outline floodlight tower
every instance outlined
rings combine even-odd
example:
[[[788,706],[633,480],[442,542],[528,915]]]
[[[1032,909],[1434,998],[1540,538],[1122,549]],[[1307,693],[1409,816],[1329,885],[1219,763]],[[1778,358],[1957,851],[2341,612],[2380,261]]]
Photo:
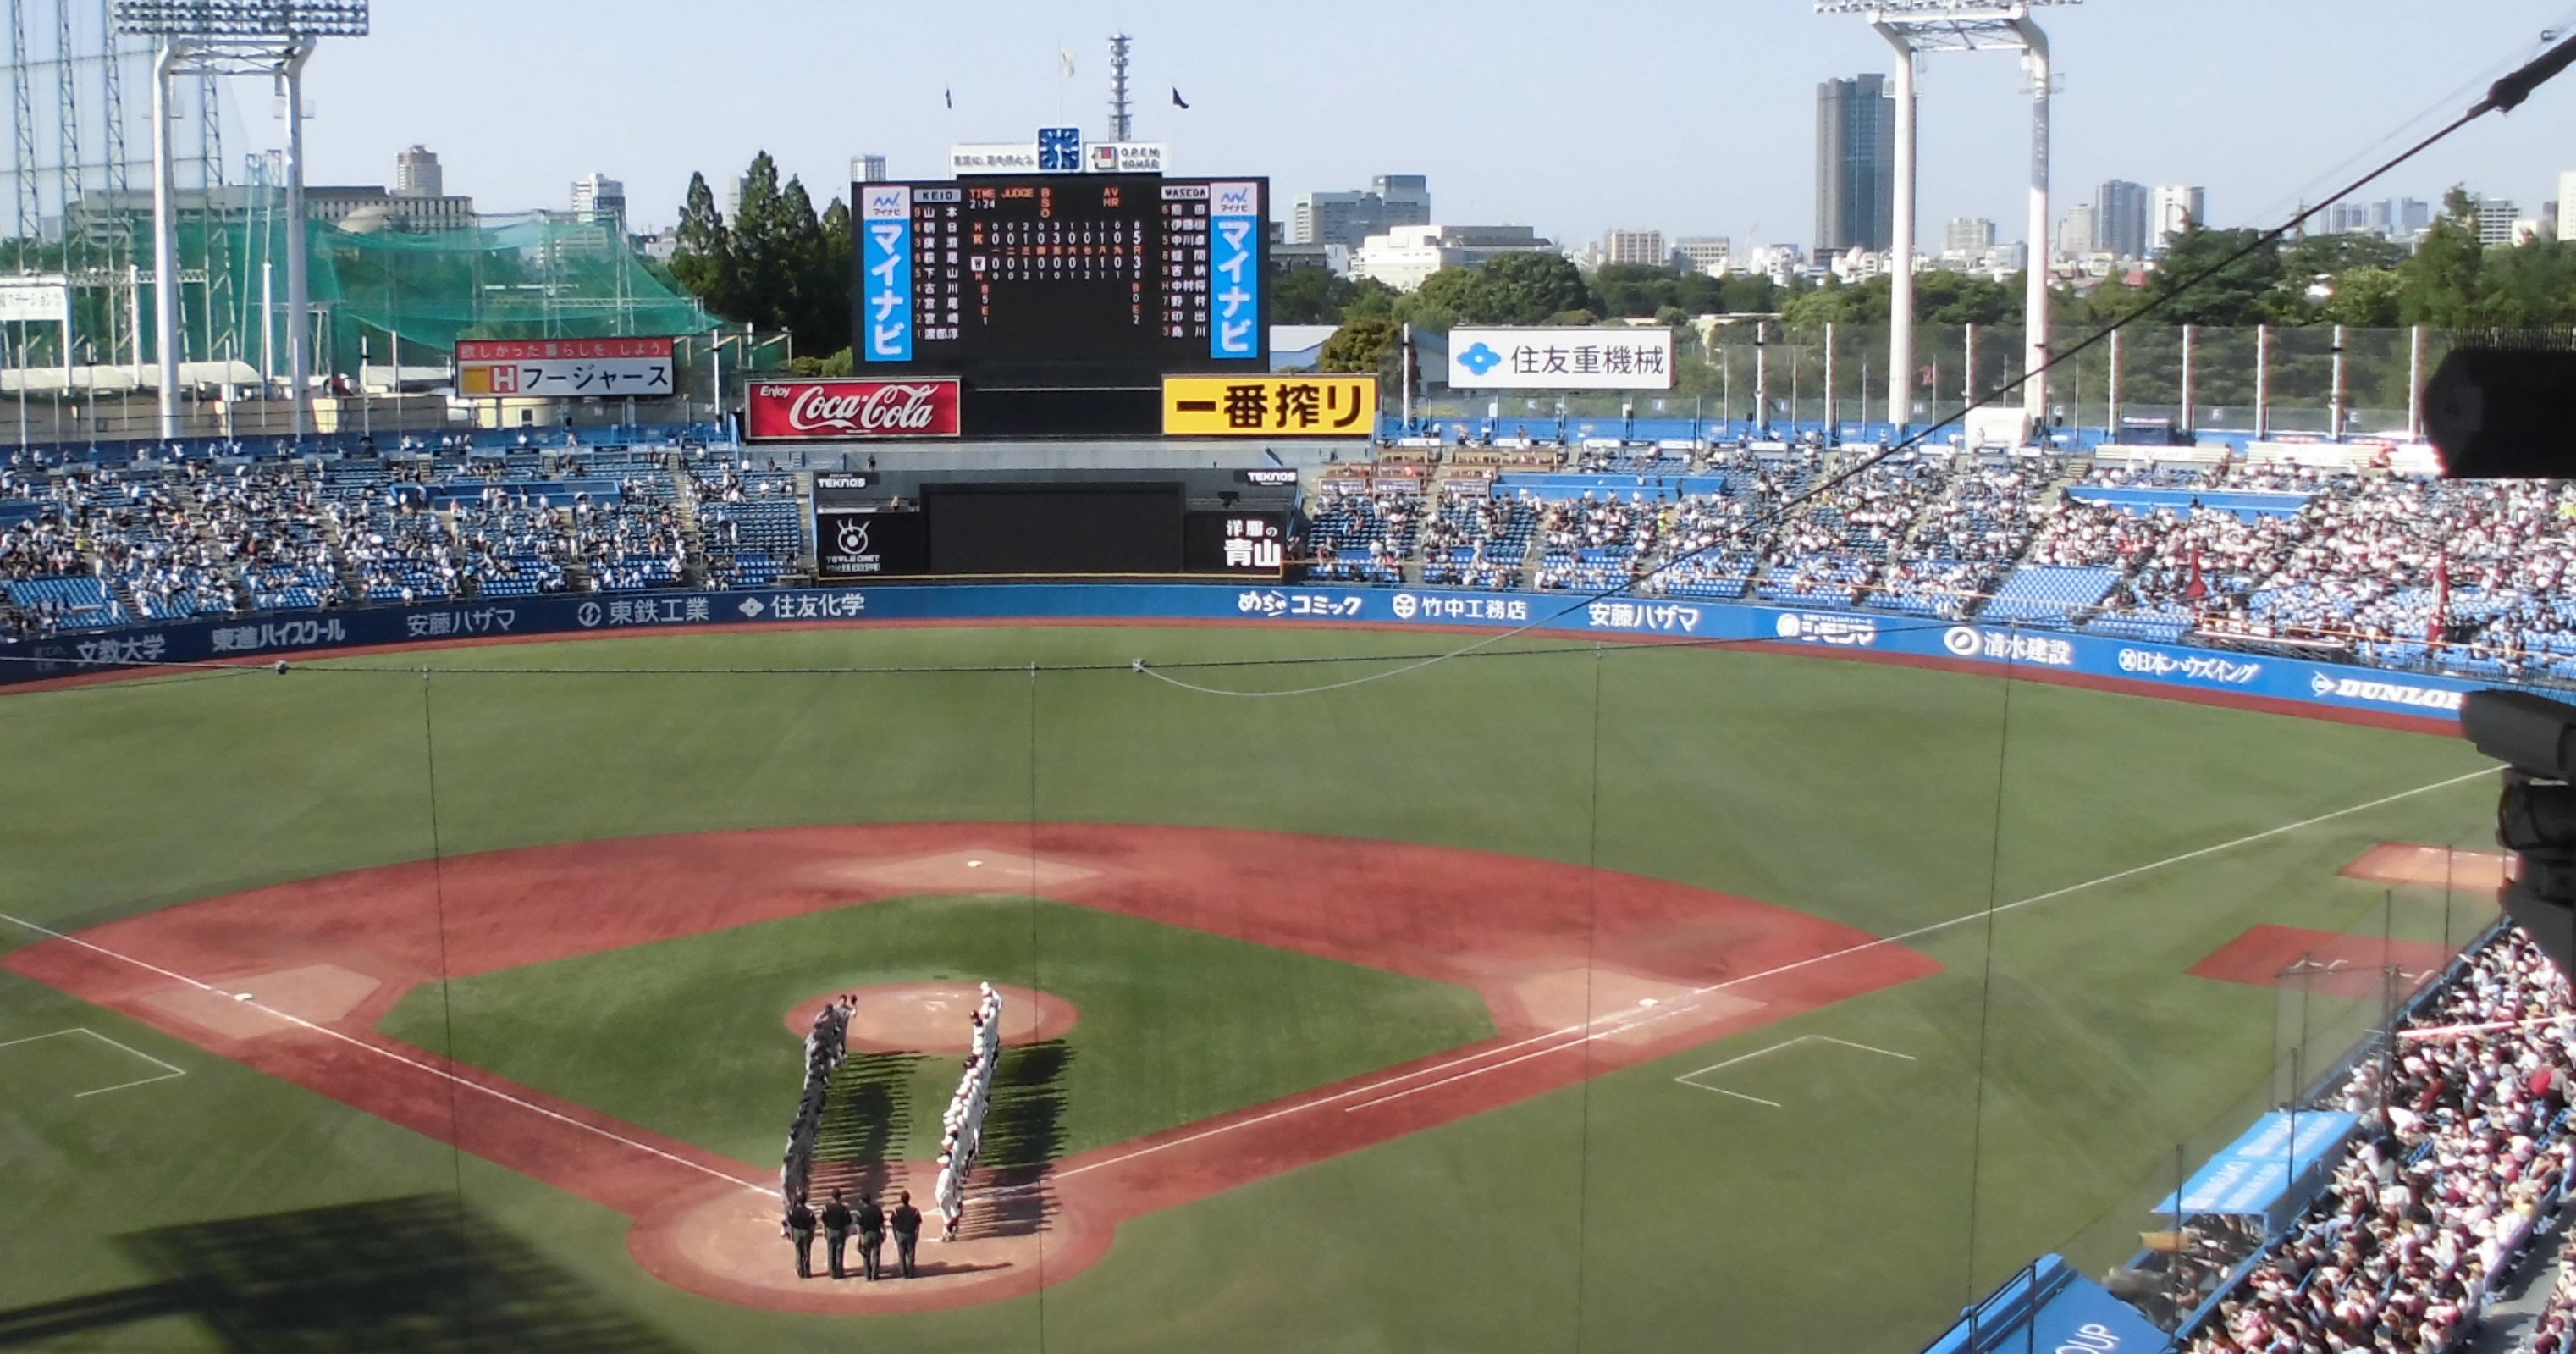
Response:
[[[1916,230],[1916,62],[1918,55],[1940,51],[2004,50],[2020,53],[2033,100],[2026,305],[2025,410],[2034,423],[2044,422],[2048,411],[2045,382],[2038,374],[2048,359],[2049,290],[2047,237],[2050,212],[2050,111],[2053,79],[2048,41],[2029,13],[2037,6],[2080,3],[2072,0],[1815,0],[1816,13],[1861,13],[1898,53],[1896,84],[1895,164],[1889,389],[1891,418],[1901,426],[1908,421],[1912,378],[1913,255]]]
[[[167,440],[179,436],[179,281],[175,250],[173,166],[169,120],[172,78],[183,73],[202,76],[258,75],[275,79],[284,96],[287,121],[285,210],[287,237],[287,325],[294,432],[299,439],[310,430],[310,310],[303,185],[301,72],[323,37],[366,37],[370,26],[370,0],[114,0],[117,31],[157,38],[153,88],[156,342],[158,351],[160,435]]]
[[[1133,125],[1129,86],[1129,74],[1131,39],[1127,33],[1121,32],[1109,37],[1111,79],[1110,120],[1110,140],[1123,143],[1132,140]]]

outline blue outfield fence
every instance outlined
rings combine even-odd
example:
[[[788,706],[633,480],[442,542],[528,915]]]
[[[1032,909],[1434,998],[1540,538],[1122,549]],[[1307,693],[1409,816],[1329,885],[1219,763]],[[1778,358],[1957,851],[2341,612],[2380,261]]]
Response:
[[[2452,719],[2465,693],[2487,684],[2348,665],[2135,641],[2053,630],[1742,604],[1633,599],[1594,601],[1548,593],[1208,584],[1032,584],[962,584],[528,597],[216,619],[0,644],[0,683],[55,678],[117,666],[289,657],[342,648],[559,634],[671,632],[750,624],[945,621],[1170,621],[1535,629],[1551,637],[1592,636],[1632,640],[1758,641],[1850,657],[1887,656],[2034,675],[2108,680],[2175,692],[2288,702],[2334,712]]]

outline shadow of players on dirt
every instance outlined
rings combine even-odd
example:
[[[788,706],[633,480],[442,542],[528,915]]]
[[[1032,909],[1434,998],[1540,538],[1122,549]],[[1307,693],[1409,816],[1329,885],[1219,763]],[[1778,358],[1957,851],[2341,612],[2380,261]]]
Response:
[[[1064,1076],[1076,1053],[1059,1039],[1004,1050],[997,1066],[983,1133],[974,1197],[979,1205],[970,1209],[960,1236],[1017,1236],[1037,1231],[1057,1206],[1048,1178],[1064,1146]]]
[[[810,1183],[813,1198],[828,1198],[830,1190],[841,1189],[854,1199],[864,1195],[883,1195],[896,1184],[885,1163],[907,1138],[912,1118],[910,1082],[923,1056],[910,1053],[860,1053],[851,1055],[835,1075],[822,1120],[818,1125]]]
[[[29,1307],[0,1309],[0,1347],[30,1344],[157,1317],[192,1314],[231,1349],[245,1351],[392,1349],[428,1354],[506,1349],[537,1349],[593,1354],[677,1354],[678,1345],[603,1299],[579,1279],[453,1196],[432,1195],[158,1228],[117,1238],[119,1247],[158,1280],[135,1288]]]

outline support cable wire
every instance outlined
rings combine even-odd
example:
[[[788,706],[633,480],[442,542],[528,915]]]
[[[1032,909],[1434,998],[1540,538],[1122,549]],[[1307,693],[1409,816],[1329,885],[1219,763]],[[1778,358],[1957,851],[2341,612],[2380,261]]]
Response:
[[[1445,662],[1492,652],[1495,646],[1546,627],[1586,606],[1627,595],[1635,585],[1714,551],[1737,547],[1783,524],[1797,508],[1960,423],[1968,409],[1996,403],[2170,305],[2187,292],[2291,234],[2330,203],[2350,196],[2490,113],[2511,111],[2576,61],[2576,36],[2570,36],[2541,56],[2492,83],[2486,97],[2457,118],[2357,178],[2316,206],[2301,208],[2287,220],[2202,270],[2160,287],[2138,310],[2111,322],[2051,356],[2039,368],[2016,375],[1921,430],[1827,476],[1716,541],[1677,554],[1627,584],[1579,595],[1562,607],[1465,646],[1433,654],[1394,656],[1359,655],[1256,659],[1044,665],[1043,670],[1074,672],[1126,669],[1199,694],[1239,698],[1265,698],[1321,694],[1400,676]],[[888,667],[744,667],[556,669],[440,668],[449,675],[931,675],[1025,670],[1027,664]],[[1168,674],[1198,668],[1287,666],[1338,662],[1402,664],[1395,668],[1336,682],[1285,690],[1251,691],[1204,686]],[[63,664],[94,669],[201,669],[217,672],[256,672],[272,665],[213,661],[133,663],[0,654],[0,662]],[[310,671],[413,674],[419,669],[336,664]],[[1666,644],[1707,647],[1767,642],[1750,638],[1737,640],[1673,640]],[[1945,628],[1958,622],[1942,619],[1925,622],[1924,628]],[[1517,653],[1582,652],[1554,647]]]
[[[2115,334],[2172,305],[2182,295],[2264,249],[2271,248],[2325,208],[2324,203],[2306,207],[2213,264],[2158,289],[2140,308],[2103,326],[2063,350],[2055,350],[2040,366],[1995,386],[1970,405],[1959,407],[1930,425],[1826,477],[1812,487],[1784,499],[1761,518],[1737,528],[1726,538],[1681,552],[1631,583],[1591,593],[1528,623],[1437,658],[1340,682],[1290,690],[1246,691],[1208,687],[1164,675],[1139,661],[1138,671],[1201,694],[1249,698],[1320,694],[1410,673],[1550,624],[1594,603],[1624,595],[1638,583],[1714,551],[1739,547],[1752,533],[1768,531],[1782,524],[1793,510],[1893,458],[1914,450],[1934,435],[1961,422],[1968,409],[1997,403],[2064,364],[2109,340]],[[2510,111],[2576,59],[2576,36],[2493,83],[2485,98],[2463,114],[2329,196],[2328,203],[2349,197],[2490,112]]]

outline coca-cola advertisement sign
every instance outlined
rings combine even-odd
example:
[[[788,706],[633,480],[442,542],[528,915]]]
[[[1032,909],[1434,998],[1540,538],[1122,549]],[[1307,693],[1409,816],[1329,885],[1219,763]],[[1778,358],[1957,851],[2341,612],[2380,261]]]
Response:
[[[960,384],[955,378],[927,378],[914,380],[834,379],[751,382],[747,389],[747,436],[754,441],[823,440],[960,436]]]

